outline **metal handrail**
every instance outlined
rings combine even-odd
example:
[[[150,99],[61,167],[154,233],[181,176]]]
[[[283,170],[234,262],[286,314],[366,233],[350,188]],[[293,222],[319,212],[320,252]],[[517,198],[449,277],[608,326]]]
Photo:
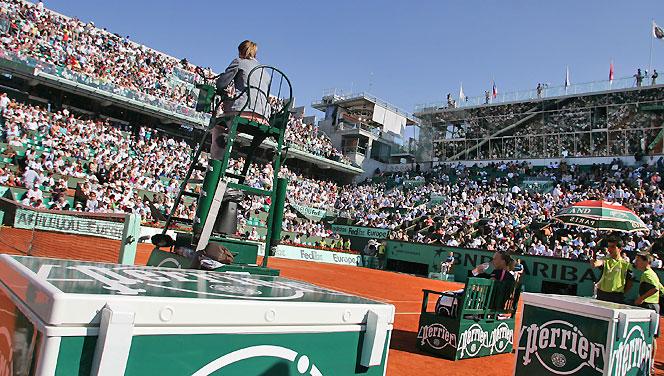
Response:
[[[35,69],[35,75],[39,75],[41,72],[83,85],[92,89],[97,89],[114,95],[118,95],[128,99],[139,101],[173,113],[191,118],[198,124],[204,124],[209,119],[209,115],[204,113],[198,112],[192,107],[184,106],[177,102],[169,100],[120,86],[107,80],[95,78],[82,73],[70,70],[52,63],[43,61],[30,56],[0,48],[0,58],[10,61],[20,63]]]
[[[466,97],[466,101],[455,98],[455,107],[450,107],[447,102],[432,102],[415,105],[415,113],[424,113],[433,112],[447,108],[457,108],[470,107],[502,103],[524,101],[590,93],[596,92],[625,89],[638,87],[635,76],[629,76],[612,80],[594,81],[570,85],[550,86],[546,85],[541,88],[541,93],[538,95],[537,89],[523,90],[504,93],[499,93],[494,99],[491,95],[487,104],[485,96]],[[641,87],[653,85],[651,77],[644,76]]]

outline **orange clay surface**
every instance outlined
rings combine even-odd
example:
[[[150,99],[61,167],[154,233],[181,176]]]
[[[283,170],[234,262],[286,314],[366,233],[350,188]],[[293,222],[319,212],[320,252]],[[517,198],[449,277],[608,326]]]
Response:
[[[507,354],[453,362],[431,356],[418,350],[416,344],[419,314],[423,289],[444,290],[459,289],[461,284],[433,280],[397,273],[346,266],[272,258],[268,261],[270,267],[280,269],[283,277],[305,281],[324,287],[341,291],[392,304],[396,307],[396,314],[388,361],[388,376],[403,376],[420,375],[473,376],[496,375],[505,376],[513,374],[515,354]],[[99,239],[80,236],[76,236],[76,241],[72,243],[72,236],[68,235],[66,239],[61,235],[49,233],[40,233],[40,247],[33,247],[38,256],[106,261],[113,256],[111,251],[95,252],[95,245],[99,246]],[[31,235],[25,230],[2,228],[0,243],[0,252],[19,254],[26,253],[17,251],[18,239]],[[145,265],[152,247],[148,244],[139,244],[136,257],[136,264]],[[664,349],[656,357],[657,375],[664,375]],[[5,244],[12,236],[16,242],[11,248]],[[658,343],[660,349],[664,348],[664,340],[660,339]]]

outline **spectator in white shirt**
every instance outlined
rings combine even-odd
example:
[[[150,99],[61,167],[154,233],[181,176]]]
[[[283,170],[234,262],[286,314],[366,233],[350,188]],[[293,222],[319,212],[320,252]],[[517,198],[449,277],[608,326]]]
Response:
[[[97,199],[97,195],[96,192],[91,192],[89,197],[86,202],[86,203],[85,211],[92,212],[96,212],[99,207],[99,203]]]
[[[26,197],[27,197],[32,200],[32,199],[37,200],[42,200],[43,198],[43,194],[41,190],[40,190],[38,186],[34,185],[31,189],[26,192]]]

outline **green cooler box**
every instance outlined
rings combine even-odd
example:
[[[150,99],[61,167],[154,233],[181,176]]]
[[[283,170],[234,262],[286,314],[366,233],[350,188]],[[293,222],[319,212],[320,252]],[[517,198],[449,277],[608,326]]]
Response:
[[[515,376],[538,375],[600,375],[627,376],[648,375],[653,360],[651,355],[654,335],[658,329],[659,316],[653,311],[631,306],[600,301],[592,298],[571,296],[524,293],[521,298],[524,304],[516,361]]]
[[[201,376],[206,375],[241,376],[260,375],[384,375],[394,315],[393,306],[322,288],[306,283],[278,277],[98,263],[18,256],[0,255],[0,375],[70,376],[74,375],[135,376],[154,375]]]

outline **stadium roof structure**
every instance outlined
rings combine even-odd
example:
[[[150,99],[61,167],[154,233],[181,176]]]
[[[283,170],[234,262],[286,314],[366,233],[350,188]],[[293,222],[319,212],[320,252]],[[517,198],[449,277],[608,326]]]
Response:
[[[312,107],[324,112],[326,107],[333,104],[343,107],[351,107],[367,105],[378,105],[394,112],[406,118],[406,125],[414,125],[419,123],[419,119],[414,116],[410,113],[399,108],[386,101],[381,99],[374,95],[366,92],[346,93],[337,89],[329,89],[324,92],[321,100],[312,103]]]

